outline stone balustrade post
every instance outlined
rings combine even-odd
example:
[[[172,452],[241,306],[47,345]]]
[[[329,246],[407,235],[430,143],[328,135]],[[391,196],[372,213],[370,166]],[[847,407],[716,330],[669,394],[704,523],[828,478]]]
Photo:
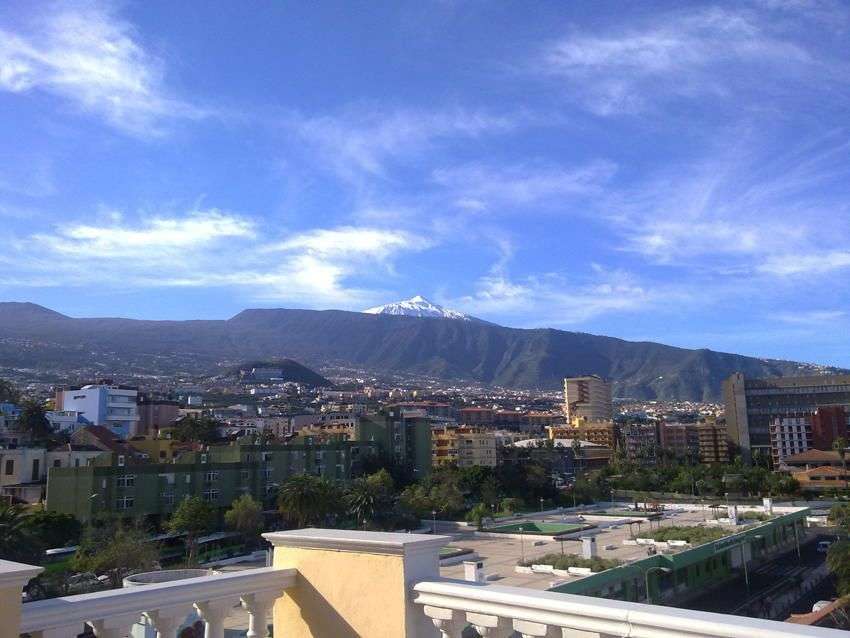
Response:
[[[296,586],[277,599],[274,606],[274,633],[293,638],[344,638],[362,636],[373,638],[393,638],[437,636],[438,632],[434,625],[413,602],[412,585],[422,580],[439,578],[439,549],[452,539],[446,536],[323,529],[304,529],[264,534],[265,538],[274,546],[274,568],[297,568]]]
[[[0,560],[0,620],[0,638],[18,638],[21,616],[21,608],[22,602],[21,598],[23,587],[34,577],[42,571],[41,567],[4,560]]]

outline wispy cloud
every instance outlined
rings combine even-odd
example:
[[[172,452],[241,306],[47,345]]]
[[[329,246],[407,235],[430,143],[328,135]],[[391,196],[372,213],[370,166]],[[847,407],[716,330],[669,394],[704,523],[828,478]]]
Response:
[[[782,312],[769,317],[785,323],[808,326],[820,326],[834,323],[843,319],[847,316],[847,312],[840,310],[806,310],[798,312]]]
[[[563,203],[563,197],[598,195],[616,171],[616,165],[611,161],[598,160],[576,168],[566,168],[544,164],[520,164],[505,166],[478,163],[434,170],[431,176],[434,182],[454,193],[455,204],[468,210],[485,210],[492,206],[509,205],[522,206],[556,198]]]
[[[831,70],[787,33],[769,28],[759,13],[739,6],[734,9],[708,8],[683,10],[666,14],[654,14],[641,25],[630,22],[628,27],[599,34],[592,34],[575,29],[563,38],[547,45],[537,63],[537,68],[566,82],[567,90],[581,99],[590,110],[600,115],[640,112],[656,101],[669,98],[713,95],[741,97],[740,93],[768,84],[778,89],[791,77],[811,82],[815,68],[823,75]]]
[[[206,114],[205,110],[177,97],[166,87],[164,61],[146,49],[133,26],[119,17],[106,2],[91,1],[74,4],[43,5],[41,12],[12,27],[7,26],[9,20],[0,15],[0,89],[17,94],[42,91],[66,100],[78,110],[104,118],[110,125],[134,135],[146,137],[164,133],[166,121],[178,118],[199,118]]]
[[[394,258],[403,253],[427,249],[432,242],[403,231],[350,226],[313,230],[276,239],[254,222],[225,211],[210,209],[172,217],[161,216],[127,223],[117,212],[103,224],[69,223],[57,227],[52,233],[37,233],[11,242],[9,250],[0,256],[3,272],[0,284],[22,286],[104,286],[124,290],[187,287],[207,288],[220,287],[241,291],[245,296],[271,302],[295,302],[311,306],[336,305],[352,308],[374,300],[383,286],[376,290],[369,286],[392,275]]]
[[[475,138],[488,134],[512,131],[517,127],[520,117],[513,115],[501,115],[480,111],[458,108],[428,110],[422,109],[389,109],[374,107],[356,107],[337,114],[314,117],[292,116],[285,119],[284,124],[318,152],[321,164],[331,168],[346,178],[357,178],[364,174],[373,177],[388,177],[387,163],[392,160],[419,156],[440,141]]]
[[[767,142],[760,135],[736,131],[736,140],[719,151],[709,151],[704,160],[666,170],[661,174],[610,194],[604,199],[600,208],[608,221],[625,239],[624,247],[657,263],[743,271],[751,274],[790,275],[800,272],[825,272],[847,265],[848,254],[842,247],[850,237],[845,224],[850,169],[834,160],[846,151],[848,144],[845,132],[833,132],[791,147]]]
[[[577,325],[606,314],[638,311],[655,302],[684,298],[682,291],[650,289],[644,286],[631,275],[623,271],[608,271],[598,268],[593,276],[580,279],[567,277],[557,272],[515,279],[498,270],[478,279],[474,293],[451,301],[453,305],[475,315],[525,321],[528,325],[560,327]]]

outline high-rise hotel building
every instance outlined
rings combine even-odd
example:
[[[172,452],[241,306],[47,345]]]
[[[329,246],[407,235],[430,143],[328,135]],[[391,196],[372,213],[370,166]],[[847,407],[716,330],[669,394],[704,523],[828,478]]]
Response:
[[[750,459],[754,450],[778,460],[789,453],[787,449],[793,433],[795,446],[804,450],[811,446],[820,449],[829,449],[835,439],[848,433],[847,414],[850,414],[850,375],[815,375],[811,376],[756,379],[746,378],[742,373],[735,373],[726,380],[723,387],[728,434],[731,441],[739,447],[745,459]],[[802,433],[790,430],[800,425],[807,431]]]
[[[564,379],[564,393],[565,415],[569,424],[581,420],[594,421],[612,420],[613,416],[612,397],[612,385],[598,376],[593,375]]]

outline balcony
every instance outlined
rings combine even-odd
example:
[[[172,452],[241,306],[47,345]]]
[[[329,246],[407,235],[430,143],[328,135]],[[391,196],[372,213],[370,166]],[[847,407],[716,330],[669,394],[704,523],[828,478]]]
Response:
[[[20,604],[20,588],[41,569],[0,560],[0,638],[13,638],[25,633],[35,638],[74,638],[88,625],[97,638],[123,638],[136,623],[146,623],[160,638],[174,638],[187,614],[197,613],[205,625],[205,638],[223,638],[225,619],[238,608],[248,611],[248,638],[266,638],[268,614],[272,612],[275,637],[459,638],[470,626],[486,638],[608,638],[619,637],[658,638],[839,638],[847,635],[837,630],[572,595],[443,579],[439,577],[438,550],[452,539],[445,536],[309,529],[266,534],[275,549],[273,567],[191,578]]]

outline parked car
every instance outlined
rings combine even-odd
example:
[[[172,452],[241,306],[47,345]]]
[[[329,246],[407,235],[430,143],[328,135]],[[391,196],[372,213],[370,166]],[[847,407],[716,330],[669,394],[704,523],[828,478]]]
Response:
[[[823,540],[825,541],[819,541],[817,545],[817,552],[822,553],[827,553],[833,541],[829,541]]]

